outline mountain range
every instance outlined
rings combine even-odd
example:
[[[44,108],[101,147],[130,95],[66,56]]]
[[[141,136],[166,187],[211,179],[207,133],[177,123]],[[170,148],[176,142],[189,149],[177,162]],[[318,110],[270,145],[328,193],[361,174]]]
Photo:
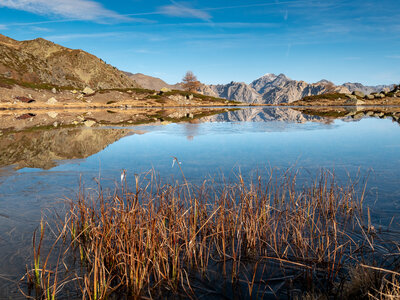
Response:
[[[17,41],[0,34],[0,86],[6,87],[10,84],[25,84],[29,83],[28,87],[37,87],[41,85],[47,85],[59,87],[79,88],[90,87],[94,89],[115,89],[140,87],[152,90],[160,90],[164,87],[175,90],[182,90],[182,83],[171,85],[160,79],[139,73],[134,74],[121,71],[105,62],[99,58],[82,50],[69,49],[41,38],[25,41]],[[231,82],[227,84],[210,85],[202,84],[198,91],[204,95],[247,103],[268,104],[290,103],[301,99],[306,96],[316,95],[333,92],[342,93],[351,93],[355,91],[360,91],[367,94],[384,90],[390,90],[392,86],[365,86],[359,83],[347,83],[337,86],[325,79],[311,84],[304,81],[293,80],[282,74],[277,75],[269,73],[248,84],[243,82]]]
[[[346,83],[342,85],[336,86],[332,82],[325,80],[310,84],[304,81],[299,81],[293,80],[282,74],[277,75],[269,73],[255,80],[249,84],[242,82],[233,82],[223,85],[203,85],[200,90],[203,94],[249,103],[277,104],[284,103],[290,103],[301,99],[306,96],[317,95],[335,92],[349,94],[355,91],[360,91],[367,94],[374,92],[379,92],[383,90],[390,90],[392,86],[365,86],[359,83]]]
[[[248,84],[241,82],[231,82],[227,84],[210,85],[202,84],[198,91],[205,95],[222,98],[230,100],[248,103],[263,104],[271,104],[290,103],[301,99],[306,96],[316,95],[333,92],[349,94],[355,91],[359,91],[367,94],[374,93],[378,93],[384,90],[389,90],[394,86],[392,85],[365,86],[360,83],[346,83],[337,86],[328,80],[321,80],[315,83],[308,83],[304,81],[293,80],[282,74],[277,75],[269,73]],[[131,74],[131,78],[138,82],[142,87],[159,90],[163,87],[167,87],[173,89],[182,89],[180,84],[171,85],[157,78],[141,74]]]

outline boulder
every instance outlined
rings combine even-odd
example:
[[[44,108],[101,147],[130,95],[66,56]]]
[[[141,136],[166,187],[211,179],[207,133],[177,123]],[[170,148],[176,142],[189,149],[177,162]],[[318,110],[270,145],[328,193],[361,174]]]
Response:
[[[367,95],[366,94],[365,99],[372,100],[375,98],[374,95]]]
[[[160,91],[164,93],[173,91],[169,88],[165,87],[163,87],[163,89],[162,87]]]
[[[52,90],[51,90],[53,94],[56,94],[57,92],[56,88],[52,88]]]
[[[18,97],[14,97],[18,100],[25,103],[32,103],[36,101],[33,99],[30,98],[32,97],[27,98],[29,97],[20,96],[16,96]]]
[[[51,112],[53,111],[47,113],[47,115],[51,118],[55,119],[58,115],[58,113],[56,112]]]
[[[50,97],[52,98],[48,99],[46,103],[49,104],[56,104],[58,102],[54,97]]]
[[[81,92],[86,95],[94,94],[95,92],[94,90],[89,87],[85,87],[85,89]]]
[[[178,94],[176,95],[170,95],[168,98],[179,103],[184,102],[188,101],[186,100],[188,99],[184,96]]]
[[[385,94],[381,93],[376,95],[375,94],[375,98],[379,98],[377,99],[382,98],[380,99],[385,98]]]
[[[358,113],[356,113],[353,117],[353,119],[358,120],[362,119],[364,117],[364,113],[360,112]]]
[[[365,102],[361,100],[355,99],[348,99],[345,103],[345,105],[355,105],[353,106],[361,105],[365,104]]]
[[[354,91],[352,94],[355,96],[362,98],[366,97],[365,96],[365,94],[359,91]]]
[[[96,124],[96,122],[92,120],[87,120],[83,122],[86,127],[91,127]]]
[[[346,96],[351,99],[355,99],[356,101],[357,97],[355,95],[351,95],[350,94],[346,95]]]

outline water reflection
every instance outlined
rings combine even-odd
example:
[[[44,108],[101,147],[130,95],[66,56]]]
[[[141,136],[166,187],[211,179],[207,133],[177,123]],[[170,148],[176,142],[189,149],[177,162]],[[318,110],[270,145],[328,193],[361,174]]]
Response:
[[[102,150],[107,146],[128,135],[134,133],[134,131],[123,129],[105,129],[101,130],[93,129],[55,129],[51,130],[41,130],[24,132],[19,132],[4,134],[0,137],[0,167],[15,165],[16,169],[27,168],[38,168],[48,170],[56,166],[58,161],[64,160],[81,159],[86,158]]]
[[[400,123],[400,107],[394,106],[381,107],[367,106],[359,106],[355,107],[354,106],[350,107],[297,107],[294,109],[301,113],[311,116],[318,116],[328,120],[340,119],[346,121],[356,121],[360,120],[364,118],[373,117],[382,119],[387,118],[391,119],[395,122]]]
[[[206,118],[205,119],[209,122],[268,122],[275,121],[287,123],[296,123],[319,122],[328,123],[332,121],[322,117],[309,115],[293,109],[282,107],[272,107],[268,108],[249,108],[235,111],[227,112],[223,114],[216,115]]]
[[[144,110],[112,112],[96,111],[90,113],[61,111],[56,114],[45,112],[30,112],[29,117],[16,119],[22,114],[15,112],[1,112],[0,123],[0,229],[0,274],[9,274],[11,279],[19,279],[25,270],[26,258],[31,255],[30,249],[32,233],[39,221],[42,212],[52,207],[59,209],[63,204],[63,196],[75,198],[81,174],[87,187],[96,187],[93,178],[100,178],[105,188],[113,188],[123,169],[127,169],[128,181],[133,179],[133,174],[147,171],[153,167],[165,178],[181,179],[179,168],[172,168],[172,156],[178,157],[187,178],[193,182],[201,182],[204,178],[215,177],[222,173],[228,176],[240,170],[246,177],[255,169],[262,170],[271,166],[283,169],[293,166],[304,170],[304,174],[315,174],[319,168],[335,169],[339,177],[346,178],[348,171],[352,176],[360,170],[364,174],[371,170],[368,187],[368,203],[378,212],[382,223],[396,213],[395,224],[400,213],[400,190],[398,186],[400,175],[400,129],[397,123],[392,123],[400,114],[398,109],[379,111],[374,109],[364,110],[360,108],[339,108],[333,111],[326,109],[255,108],[227,111],[223,108],[216,110],[205,108],[201,110]],[[16,294],[15,286],[0,279],[0,298]],[[183,123],[169,123],[175,120]]]

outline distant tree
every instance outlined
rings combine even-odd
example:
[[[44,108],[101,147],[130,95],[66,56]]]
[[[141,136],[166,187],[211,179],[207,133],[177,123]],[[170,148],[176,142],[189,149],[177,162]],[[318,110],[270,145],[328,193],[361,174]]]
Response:
[[[183,78],[182,80],[183,82],[183,86],[186,91],[193,92],[197,90],[201,85],[200,81],[198,81],[196,76],[194,75],[192,71],[187,71],[187,72]]]

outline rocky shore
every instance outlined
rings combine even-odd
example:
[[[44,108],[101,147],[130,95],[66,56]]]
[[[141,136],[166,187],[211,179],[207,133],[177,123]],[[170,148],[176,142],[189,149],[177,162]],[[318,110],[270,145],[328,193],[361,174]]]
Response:
[[[378,93],[365,94],[359,91],[355,91],[351,94],[337,93],[331,93],[319,95],[305,97],[298,101],[291,103],[291,105],[300,106],[365,106],[363,105],[372,106],[379,106],[400,105],[400,86],[395,85],[391,91],[382,91]]]
[[[50,89],[34,89],[28,88],[18,85],[14,85],[6,88],[0,88],[0,109],[27,109],[80,108],[122,108],[145,107],[182,107],[217,106],[228,106],[241,104],[236,102],[204,95],[175,90],[156,91],[138,88],[97,90],[87,87],[81,90],[73,89],[66,89],[54,87]]]

